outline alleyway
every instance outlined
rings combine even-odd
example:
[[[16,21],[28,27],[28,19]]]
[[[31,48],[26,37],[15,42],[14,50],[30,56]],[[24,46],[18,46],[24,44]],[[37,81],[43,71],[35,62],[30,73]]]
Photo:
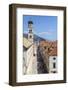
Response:
[[[46,69],[46,65],[44,68],[44,63],[41,55],[39,49],[39,48],[38,46],[37,53],[37,66],[38,74],[47,73],[48,73]]]

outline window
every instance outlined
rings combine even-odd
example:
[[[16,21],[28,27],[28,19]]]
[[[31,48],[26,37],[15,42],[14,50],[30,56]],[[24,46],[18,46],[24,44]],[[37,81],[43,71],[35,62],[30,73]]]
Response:
[[[56,60],[55,56],[53,59],[54,60]]]
[[[51,52],[51,48],[48,48],[48,52],[50,53]]]
[[[45,49],[48,47],[44,46]]]
[[[53,73],[56,73],[56,71],[53,71]]]
[[[32,30],[29,30],[29,33],[32,33]]]
[[[51,73],[56,73],[56,71],[51,71]]]
[[[53,63],[53,68],[56,68],[56,63]]]
[[[35,57],[35,54],[34,55]]]

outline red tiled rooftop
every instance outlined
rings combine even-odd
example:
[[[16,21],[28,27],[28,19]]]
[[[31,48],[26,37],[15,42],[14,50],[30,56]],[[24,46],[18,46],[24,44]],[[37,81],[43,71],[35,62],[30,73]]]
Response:
[[[45,52],[48,53],[49,56],[57,56],[57,41],[41,41],[40,43],[40,47],[44,48]],[[47,49],[45,49],[46,46]]]

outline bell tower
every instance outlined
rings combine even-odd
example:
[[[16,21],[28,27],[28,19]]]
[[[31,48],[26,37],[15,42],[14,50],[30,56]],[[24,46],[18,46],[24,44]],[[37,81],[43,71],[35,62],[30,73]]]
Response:
[[[32,44],[33,42],[33,22],[32,21],[28,21],[28,39]]]

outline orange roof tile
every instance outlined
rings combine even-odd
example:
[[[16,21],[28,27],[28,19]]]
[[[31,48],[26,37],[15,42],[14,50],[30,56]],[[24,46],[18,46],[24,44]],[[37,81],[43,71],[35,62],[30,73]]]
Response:
[[[40,46],[43,47],[46,53],[48,53],[49,56],[57,56],[57,41],[42,41],[40,42]],[[45,47],[47,47],[45,48]],[[47,48],[47,49],[46,48]]]

